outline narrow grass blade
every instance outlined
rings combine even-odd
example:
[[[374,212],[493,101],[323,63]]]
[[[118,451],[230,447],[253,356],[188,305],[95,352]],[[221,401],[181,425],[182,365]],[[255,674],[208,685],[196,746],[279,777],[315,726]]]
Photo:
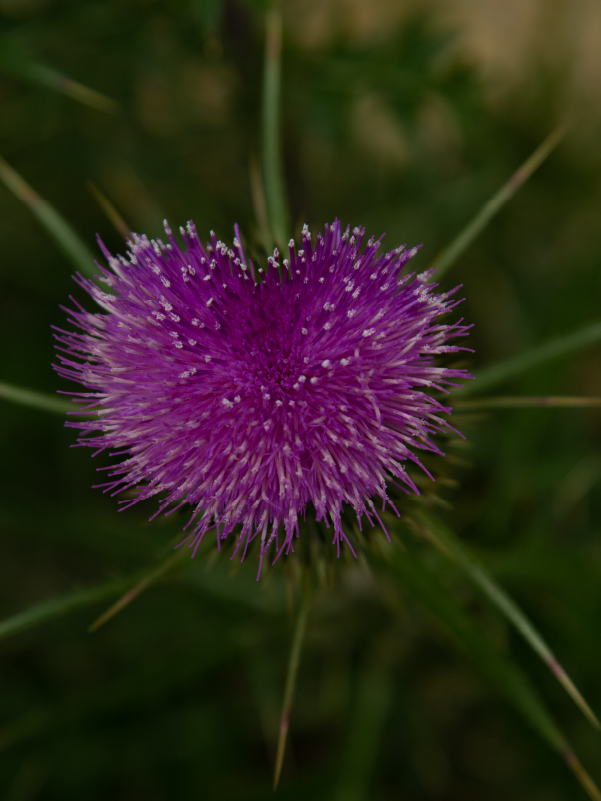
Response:
[[[113,580],[85,589],[68,593],[58,598],[41,602],[0,622],[0,640],[43,623],[52,620],[77,609],[92,605],[112,596],[122,591],[131,584],[132,578],[127,576],[126,578]]]
[[[64,415],[68,412],[77,410],[74,404],[48,393],[44,393],[18,387],[2,382],[0,382],[0,398],[15,403],[58,414]]]
[[[307,578],[300,606],[297,615],[289,659],[282,710],[274,773],[274,779],[273,786],[275,791],[278,786],[285,753],[291,711],[296,685],[296,681],[311,599],[310,587]]]
[[[262,142],[263,170],[267,218],[272,237],[282,252],[288,241],[288,214],[282,163],[280,136],[280,117],[279,110],[281,75],[282,29],[282,17],[277,0],[274,0],[273,7],[266,13],[266,28],[262,123]]]
[[[588,774],[573,751],[567,747],[562,754],[563,758],[575,775],[591,799],[598,801],[601,799],[601,794],[595,783]]]
[[[135,599],[145,590],[161,578],[183,560],[183,556],[189,556],[185,548],[180,548],[156,568],[146,575],[140,580],[91,624],[88,629],[91,633],[96,631]]]
[[[513,408],[518,409],[539,407],[560,408],[595,408],[601,406],[601,397],[534,396],[502,396],[464,401],[460,400],[452,404],[456,411],[473,411],[503,409]]]
[[[76,101],[102,112],[114,115],[119,112],[120,106],[116,101],[66,76],[49,66],[33,62],[29,66],[26,77],[65,95]]]
[[[147,569],[137,571],[130,575],[66,594],[58,598],[43,601],[0,622],[0,639],[62,616],[72,611],[116,596],[129,590],[140,588],[137,594],[162,578],[177,561],[174,557],[185,554],[190,555],[189,549],[182,547],[176,554],[149,574]],[[218,571],[191,571],[187,574],[189,586],[197,586],[214,597],[236,604],[242,603],[264,612],[283,614],[285,607],[283,581],[274,580],[266,594],[258,595],[254,570],[249,570],[240,592],[240,575],[228,582],[229,574],[223,567]],[[207,538],[207,551],[212,545]],[[250,587],[255,595],[251,595]]]
[[[476,371],[475,380],[462,389],[451,391],[454,396],[462,396],[489,389],[522,374],[551,360],[556,359],[585,347],[601,341],[601,322],[596,322],[571,333],[557,338],[537,347],[531,349],[517,356],[493,365],[480,371]]]
[[[66,76],[55,69],[38,61],[31,54],[7,37],[0,37],[0,71],[49,88],[65,95],[79,102],[106,113],[115,114],[119,109],[119,104],[115,101],[96,91]]]
[[[479,561],[470,553],[447,527],[430,512],[420,511],[413,515],[421,533],[440,550],[458,564],[472,580],[515,627],[548,667],[593,726],[601,728],[599,721],[540,634],[519,607],[511,598],[494,580]]]
[[[260,166],[256,158],[252,157],[250,163],[250,181],[253,206],[261,240],[267,254],[271,254],[273,251],[274,244],[267,218],[267,214],[264,187]]]
[[[491,220],[548,157],[563,138],[567,129],[567,125],[560,125],[548,136],[512,176],[482,208],[451,244],[436,257],[429,267],[437,270],[436,279],[440,279],[471,244]]]
[[[0,157],[0,179],[11,192],[20,200],[26,204],[79,272],[89,277],[94,276],[94,257],[89,249],[70,225],[49,203],[38,195],[4,159]]]
[[[111,202],[97,186],[94,182],[88,180],[87,184],[92,194],[109,220],[118,232],[126,239],[130,236],[132,229],[124,220],[115,207]]]
[[[454,598],[419,561],[408,553],[395,549],[390,559],[390,566],[393,577],[403,586],[453,634],[468,652],[481,671],[513,705],[547,743],[559,753],[593,801],[601,801],[601,794],[576,757],[565,737],[554,721],[543,702],[520,669],[494,647],[489,639],[460,607]]]

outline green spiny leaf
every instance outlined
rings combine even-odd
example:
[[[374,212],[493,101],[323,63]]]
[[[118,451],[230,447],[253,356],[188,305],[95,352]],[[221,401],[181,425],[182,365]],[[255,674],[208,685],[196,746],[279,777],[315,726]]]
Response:
[[[462,396],[485,390],[503,383],[547,362],[579,350],[587,346],[601,341],[601,322],[595,322],[573,332],[556,338],[542,345],[534,347],[519,355],[493,365],[475,373],[475,380],[465,387],[457,390],[451,390],[453,396]]]
[[[597,728],[601,728],[597,718],[538,631],[512,598],[497,584],[484,567],[462,544],[454,534],[430,510],[417,511],[413,516],[421,533],[442,552],[458,564],[472,580],[515,627],[534,650],[538,654],[591,723]]]
[[[126,239],[129,237],[132,229],[125,221],[113,204],[93,181],[88,181],[88,187],[101,208],[116,230]]]
[[[0,639],[64,615],[76,609],[91,605],[124,592],[129,591],[108,610],[111,614],[106,613],[93,624],[96,629],[107,619],[112,616],[147,588],[163,579],[188,550],[182,546],[181,551],[169,557],[150,571],[146,568],[124,577],[99,584],[85,589],[67,593],[55,599],[43,601],[0,622]],[[190,571],[186,574],[189,584],[200,588],[221,599],[238,604],[248,605],[255,609],[273,614],[283,614],[285,607],[285,595],[284,580],[279,576],[262,586],[256,584],[254,566],[249,565],[244,575],[230,576],[222,563],[218,570],[215,564],[211,570],[207,561],[202,564],[205,569]],[[206,551],[213,547],[208,538],[203,541]],[[197,556],[204,552],[200,549]]]
[[[512,176],[482,208],[450,245],[434,259],[429,268],[437,270],[436,277],[438,281],[445,274],[488,224],[491,220],[538,168],[553,151],[563,138],[568,128],[564,125],[560,125],[548,136]]]
[[[390,573],[404,587],[452,633],[468,652],[481,671],[514,706],[548,744],[559,753],[592,799],[601,801],[601,793],[580,763],[563,734],[527,678],[516,665],[496,649],[490,640],[461,608],[454,598],[416,558],[392,544],[388,550]]]
[[[92,605],[112,596],[122,591],[131,584],[132,578],[130,577],[105,582],[85,589],[67,593],[62,596],[39,603],[0,622],[0,639],[7,637],[43,623],[57,618],[77,609]]]
[[[94,262],[94,256],[72,227],[47,201],[40,197],[6,161],[0,157],[0,179],[11,192],[20,200],[26,204],[72,263],[76,270],[89,277],[95,275]]]
[[[59,92],[81,103],[106,113],[115,114],[119,108],[119,104],[110,98],[66,76],[55,69],[38,61],[23,47],[4,35],[0,40],[0,71]]]
[[[154,569],[147,573],[131,588],[113,604],[89,626],[89,631],[94,632],[128,605],[145,590],[181,563],[184,555],[188,555],[185,548],[182,547],[163,561]]]

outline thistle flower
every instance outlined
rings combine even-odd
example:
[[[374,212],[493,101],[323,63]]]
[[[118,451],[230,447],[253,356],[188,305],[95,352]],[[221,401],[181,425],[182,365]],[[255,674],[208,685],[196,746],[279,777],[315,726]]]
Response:
[[[434,355],[461,350],[447,341],[468,331],[462,323],[442,324],[438,318],[456,307],[450,293],[435,294],[430,272],[401,276],[402,269],[418,249],[399,248],[378,257],[381,240],[371,239],[360,253],[364,229],[342,232],[338,219],[314,243],[305,225],[299,251],[289,242],[289,257],[280,264],[277,249],[265,272],[245,259],[237,226],[233,250],[212,235],[210,243],[203,247],[192,221],[180,232],[187,249],[180,248],[165,222],[169,244],[133,234],[127,257],[113,257],[100,242],[112,272],[100,266],[101,278],[111,289],[110,295],[79,275],[75,279],[107,313],[69,312],[80,333],[59,330],[59,375],[81,383],[92,392],[75,394],[97,412],[97,418],[66,424],[99,435],[81,437],[78,442],[99,451],[116,449],[122,461],[108,468],[112,480],[102,487],[114,494],[137,488],[134,497],[120,502],[126,506],[161,493],[160,511],[192,505],[190,544],[195,552],[205,532],[215,526],[218,544],[238,526],[237,547],[245,557],[250,542],[260,534],[260,560],[275,538],[277,558],[283,550],[290,551],[299,532],[299,518],[312,503],[317,520],[331,521],[336,549],[347,539],[340,520],[344,503],[352,507],[358,518],[379,519],[373,498],[387,502],[387,479],[418,492],[403,463],[410,461],[422,466],[415,450],[441,452],[430,436],[449,427],[440,414],[451,411],[425,392],[430,388],[444,391],[453,379],[470,377],[464,370],[433,366]],[[283,544],[278,543],[279,527],[283,526]]]

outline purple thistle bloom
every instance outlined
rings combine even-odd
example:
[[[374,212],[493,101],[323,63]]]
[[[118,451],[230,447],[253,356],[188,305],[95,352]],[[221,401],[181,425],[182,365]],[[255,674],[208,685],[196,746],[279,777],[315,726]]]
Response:
[[[346,537],[340,521],[344,503],[351,505],[358,517],[379,518],[373,502],[374,495],[387,501],[387,479],[418,492],[403,464],[407,459],[423,467],[412,448],[441,453],[430,437],[450,427],[439,415],[450,410],[425,393],[428,388],[442,390],[456,378],[470,378],[466,371],[433,366],[434,355],[462,350],[447,340],[467,334],[463,324],[442,325],[438,318],[456,307],[450,293],[435,294],[430,272],[400,277],[403,267],[418,249],[399,248],[378,257],[381,240],[370,240],[360,254],[364,228],[342,233],[338,219],[313,243],[306,225],[303,229],[302,248],[295,253],[293,240],[281,267],[277,250],[257,282],[252,262],[246,262],[237,227],[233,250],[215,238],[204,248],[191,221],[181,232],[187,249],[182,251],[165,223],[170,245],[134,234],[127,258],[115,258],[100,244],[113,272],[98,266],[113,294],[107,294],[80,275],[76,280],[107,313],[67,310],[82,333],[59,331],[59,375],[79,382],[93,392],[76,394],[98,412],[97,419],[66,424],[98,435],[78,440],[99,452],[109,448],[125,458],[111,470],[106,490],[115,494],[138,487],[135,499],[120,502],[126,505],[163,493],[159,511],[193,505],[191,543],[194,553],[207,529],[216,527],[218,544],[240,523],[236,552],[260,534],[261,559],[275,538],[276,554],[293,549],[293,536],[299,534],[298,517],[313,503],[317,520],[332,521],[337,549]],[[284,526],[283,545],[278,544],[278,528]]]

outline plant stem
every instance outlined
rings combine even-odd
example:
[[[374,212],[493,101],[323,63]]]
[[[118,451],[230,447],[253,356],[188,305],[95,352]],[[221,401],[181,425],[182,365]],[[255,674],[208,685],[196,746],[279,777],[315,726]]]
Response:
[[[274,3],[266,15],[266,30],[263,98],[262,131],[263,174],[268,223],[272,237],[281,250],[288,242],[288,215],[281,156],[279,107],[280,97],[282,39],[282,17],[278,2]]]
[[[292,704],[296,685],[296,681],[311,599],[310,581],[307,574],[305,581],[301,603],[297,615],[290,654],[287,673],[276,756],[273,788],[277,789],[280,777],[285,751]]]

